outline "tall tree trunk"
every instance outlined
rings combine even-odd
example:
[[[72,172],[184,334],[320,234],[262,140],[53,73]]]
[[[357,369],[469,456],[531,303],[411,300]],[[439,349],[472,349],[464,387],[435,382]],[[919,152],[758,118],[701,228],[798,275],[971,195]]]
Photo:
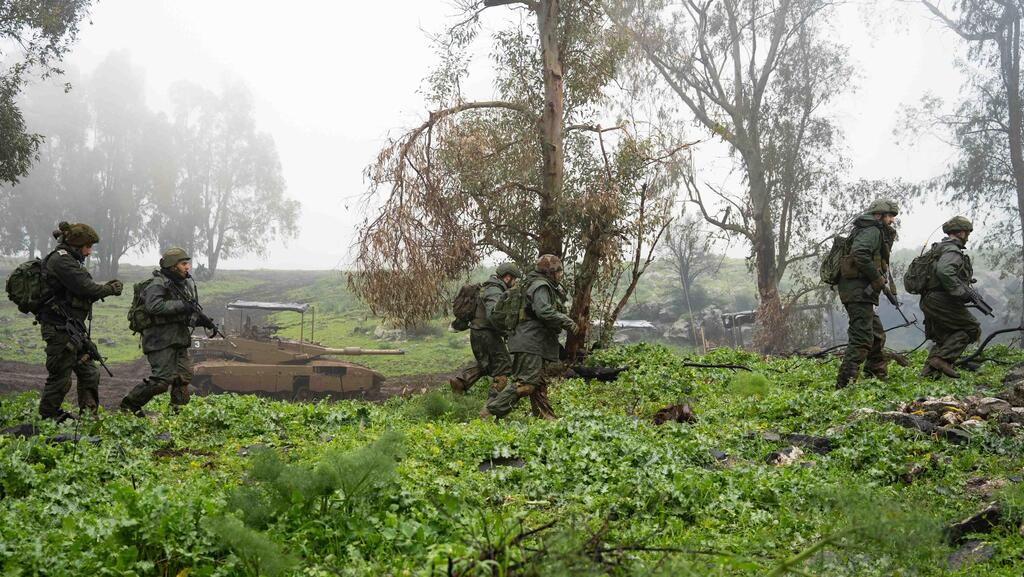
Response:
[[[748,163],[748,177],[754,214],[753,217],[755,229],[753,247],[756,266],[756,278],[759,300],[755,345],[758,350],[767,354],[781,351],[785,340],[785,318],[778,287],[778,269],[776,251],[776,242],[769,202],[769,197],[760,156],[755,154]]]
[[[1020,76],[1020,17],[1013,6],[1005,8],[1009,23],[1005,36],[999,39],[1000,58],[1007,97],[1008,127],[1008,143],[1011,167],[1016,190],[1018,215],[1021,226],[1021,266],[1024,267],[1024,142],[1024,110],[1022,110]],[[1024,279],[1021,281],[1021,324],[1024,325]]]
[[[574,364],[584,349],[590,326],[590,312],[593,288],[596,283],[603,254],[600,243],[601,239],[600,233],[596,233],[586,246],[581,264],[577,267],[574,282],[572,304],[568,315],[579,325],[576,333],[566,335],[566,347],[567,362]]]
[[[563,256],[563,227],[557,210],[562,196],[564,173],[564,136],[563,132],[564,110],[564,88],[559,28],[560,0],[540,0],[537,12],[537,18],[541,49],[545,100],[541,121],[543,173],[539,209],[539,253]]]

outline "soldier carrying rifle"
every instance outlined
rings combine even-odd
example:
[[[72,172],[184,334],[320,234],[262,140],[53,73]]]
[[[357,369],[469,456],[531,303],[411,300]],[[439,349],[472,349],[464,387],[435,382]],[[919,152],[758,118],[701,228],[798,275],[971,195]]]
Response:
[[[95,230],[87,224],[61,222],[53,235],[58,241],[56,249],[44,258],[41,265],[47,298],[36,315],[46,347],[46,367],[48,375],[39,406],[39,413],[42,418],[60,422],[74,417],[60,407],[70,389],[72,372],[77,376],[78,403],[80,410],[94,412],[98,405],[98,388],[100,376],[96,363],[103,361],[92,342],[85,324],[87,319],[91,319],[93,302],[109,296],[120,296],[123,286],[121,281],[115,279],[103,284],[96,284],[83,263],[100,239]]]
[[[188,387],[193,376],[188,355],[193,327],[201,326],[216,332],[216,325],[202,311],[193,285],[189,286],[191,258],[182,248],[172,248],[163,253],[159,270],[154,270],[152,278],[135,286],[135,297],[128,315],[131,330],[141,333],[141,343],[151,367],[151,375],[131,390],[120,403],[120,409],[143,417],[142,407],[155,396],[170,389],[171,407],[178,408],[190,402]]]
[[[974,281],[971,259],[964,251],[969,236],[973,230],[972,222],[963,216],[956,216],[943,224],[942,229],[947,237],[932,247],[934,265],[927,285],[921,296],[920,306],[925,316],[925,330],[927,338],[935,342],[921,372],[921,376],[930,376],[937,372],[953,378],[960,377],[953,365],[970,343],[977,341],[980,335],[980,324],[968,310],[967,305],[971,303],[985,314],[991,314],[991,309],[980,297],[971,285]]]

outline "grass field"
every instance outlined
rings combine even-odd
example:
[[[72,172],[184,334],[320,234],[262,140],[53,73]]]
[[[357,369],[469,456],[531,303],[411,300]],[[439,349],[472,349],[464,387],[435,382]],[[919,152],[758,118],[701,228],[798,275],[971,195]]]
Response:
[[[551,389],[558,422],[531,419],[525,401],[509,419],[497,423],[472,418],[484,400],[482,386],[466,398],[438,392],[376,404],[357,402],[292,404],[230,394],[196,399],[177,415],[159,398],[151,420],[111,414],[80,429],[95,440],[76,445],[45,442],[47,436],[74,433],[73,425],[42,424],[42,436],[24,439],[0,435],[0,572],[4,575],[336,576],[524,576],[654,575],[733,576],[1019,576],[1024,570],[1024,482],[1024,436],[1003,433],[995,423],[981,423],[961,445],[871,418],[851,419],[861,408],[887,410],[922,395],[994,394],[1007,368],[993,363],[957,381],[922,381],[916,367],[893,367],[891,383],[867,380],[839,392],[832,388],[837,361],[769,359],[723,349],[696,361],[748,364],[758,375],[740,378],[729,371],[690,368],[664,347],[640,346],[603,352],[600,362],[633,367],[612,383],[563,380]],[[941,528],[991,503],[1001,503],[1003,516],[970,536],[991,558],[951,565],[950,556],[959,546],[948,542]],[[821,455],[808,450],[790,466],[769,465],[765,457],[784,446],[769,431],[827,436],[831,450]],[[0,428],[32,420],[37,396],[28,393],[0,403]],[[696,422],[653,425],[651,417],[661,407],[684,400],[692,406]],[[1000,350],[1004,363],[1024,360],[1020,351]]]

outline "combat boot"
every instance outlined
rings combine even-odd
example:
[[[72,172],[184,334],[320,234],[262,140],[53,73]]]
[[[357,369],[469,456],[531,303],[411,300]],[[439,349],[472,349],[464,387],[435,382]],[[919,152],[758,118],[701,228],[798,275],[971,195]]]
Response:
[[[956,370],[949,362],[939,357],[930,357],[927,362],[932,369],[940,371],[947,376],[956,379],[960,378],[960,374]]]
[[[466,390],[464,383],[460,379],[454,378],[450,378],[448,382],[454,394],[465,394]]]
[[[855,380],[857,373],[857,366],[852,367],[852,370],[843,365],[838,372],[835,387],[838,390],[847,387],[851,382]]]
[[[935,370],[927,360],[920,372],[920,376],[924,378],[930,378],[934,379],[938,376],[935,374]]]
[[[883,363],[877,364],[865,365],[863,369],[863,373],[866,378],[874,378],[884,382],[888,381],[888,365],[884,361]]]
[[[120,411],[124,412],[128,412],[137,417],[144,417],[146,416],[144,412],[141,408],[136,408],[122,400],[119,406]]]

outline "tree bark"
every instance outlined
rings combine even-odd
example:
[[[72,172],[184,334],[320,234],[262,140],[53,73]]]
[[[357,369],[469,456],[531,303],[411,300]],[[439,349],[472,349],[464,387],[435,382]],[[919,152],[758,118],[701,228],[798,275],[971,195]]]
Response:
[[[563,256],[563,228],[557,211],[562,196],[564,173],[564,88],[559,25],[560,0],[540,0],[536,11],[541,49],[545,100],[541,118],[542,174],[542,187],[539,206],[539,253]]]
[[[1011,5],[1005,9],[1004,21],[1008,21],[1006,33],[998,36],[1001,63],[1007,97],[1008,127],[1008,145],[1010,156],[1010,162],[1016,190],[1018,216],[1021,227],[1021,240],[1022,246],[1021,263],[1024,267],[1024,141],[1024,110],[1022,110],[1020,77],[1020,31],[1021,17]],[[1022,304],[1024,302],[1024,278],[1022,278],[1021,287]],[[1022,307],[1020,323],[1024,325],[1024,306]]]

